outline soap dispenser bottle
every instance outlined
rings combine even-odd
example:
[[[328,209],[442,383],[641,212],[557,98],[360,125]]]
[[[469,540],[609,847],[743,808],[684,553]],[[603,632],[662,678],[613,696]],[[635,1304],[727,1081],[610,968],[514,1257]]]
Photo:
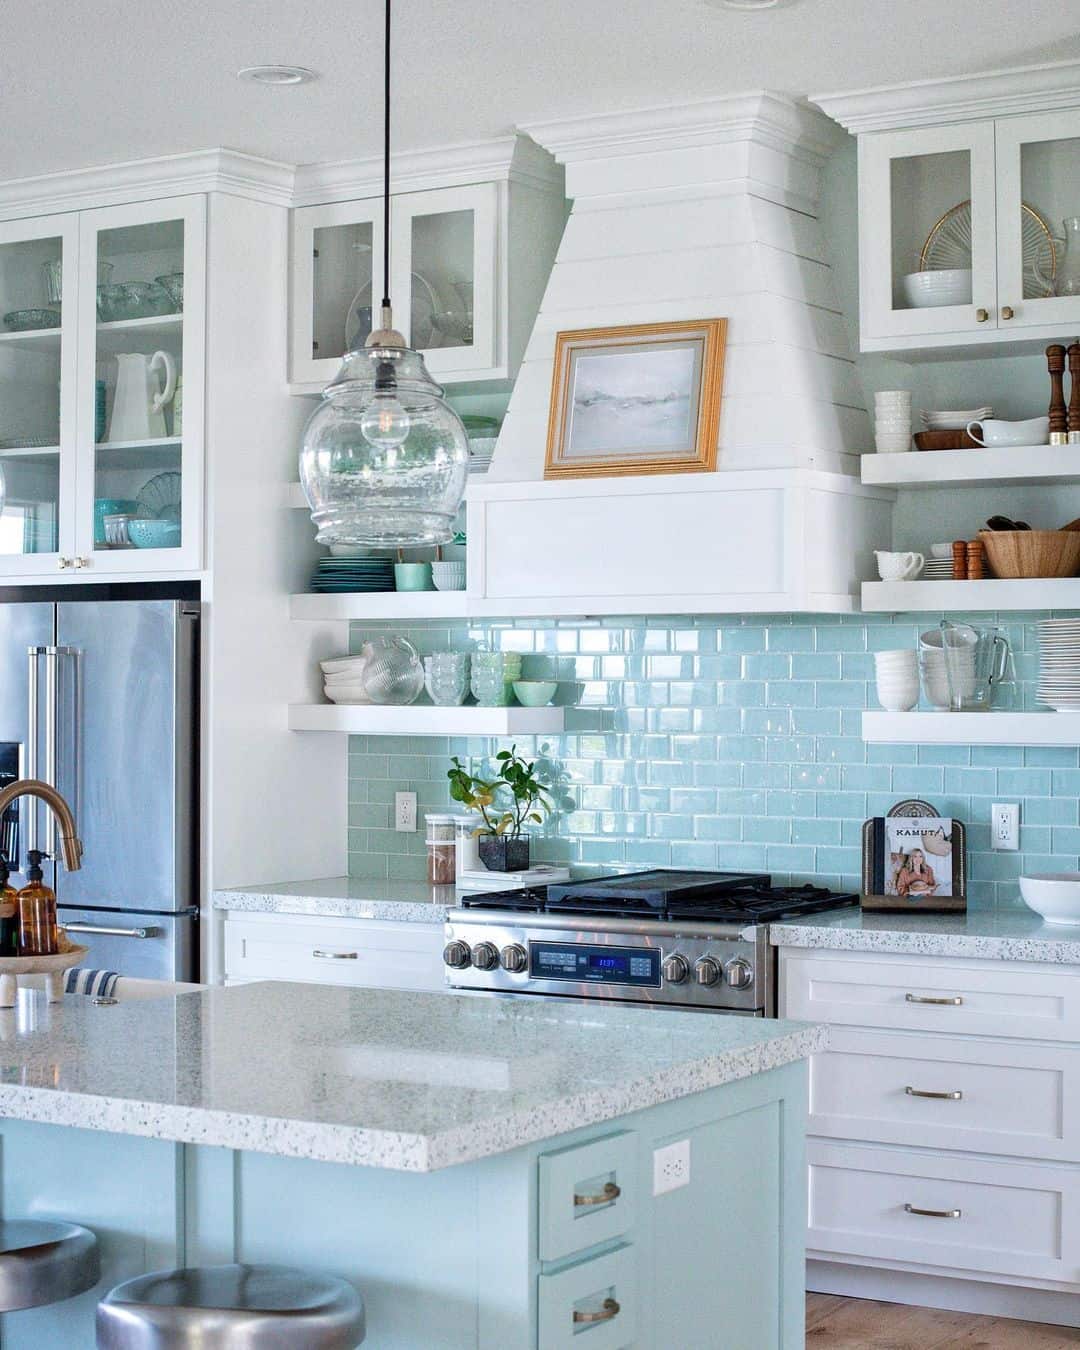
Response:
[[[14,887],[10,885],[10,869],[6,858],[0,855],[0,958],[18,956],[18,894]]]
[[[33,849],[28,852],[27,885],[18,892],[19,954],[25,956],[51,955],[59,952],[56,899],[55,893],[44,883],[41,863],[45,855],[39,850]]]

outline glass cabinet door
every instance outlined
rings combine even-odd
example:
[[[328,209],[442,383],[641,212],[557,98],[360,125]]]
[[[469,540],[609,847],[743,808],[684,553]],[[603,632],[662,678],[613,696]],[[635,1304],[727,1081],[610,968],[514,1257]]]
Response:
[[[1000,119],[996,125],[998,200],[998,273],[1002,326],[1025,327],[1064,323],[1080,325],[1080,112],[1062,111],[1051,114]]]
[[[73,505],[74,483],[78,222],[74,214],[0,224],[0,575],[37,575],[70,563],[74,537]]]
[[[80,360],[79,435],[80,458],[78,535],[80,560],[96,572],[144,572],[200,565],[201,552],[203,275],[205,220],[202,198],[188,198],[172,203],[155,202],[83,214],[81,224],[82,332],[92,335]]]
[[[392,201],[393,287],[396,324],[415,348],[422,351],[429,369],[436,376],[486,370],[496,365],[497,186],[492,183],[406,194]]]
[[[865,136],[860,143],[860,214],[863,225],[860,260],[862,333],[872,338],[971,331],[997,327],[995,226],[994,127],[990,122]]]

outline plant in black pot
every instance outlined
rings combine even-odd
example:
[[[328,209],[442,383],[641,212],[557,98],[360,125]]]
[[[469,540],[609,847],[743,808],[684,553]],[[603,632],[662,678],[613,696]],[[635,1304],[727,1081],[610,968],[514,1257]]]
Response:
[[[530,837],[523,827],[528,822],[542,824],[545,815],[553,809],[554,798],[537,776],[535,763],[519,757],[515,746],[496,755],[498,774],[492,779],[472,775],[455,755],[449,774],[451,799],[480,815],[482,823],[475,832],[481,861],[488,870],[502,872],[526,870],[530,864]]]

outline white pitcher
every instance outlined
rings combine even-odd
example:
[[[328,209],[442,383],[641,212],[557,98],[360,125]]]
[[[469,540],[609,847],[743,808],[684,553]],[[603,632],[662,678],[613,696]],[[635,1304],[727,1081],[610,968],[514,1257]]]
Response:
[[[177,372],[175,361],[169,353],[158,350],[151,356],[141,353],[122,353],[117,355],[118,374],[107,438],[113,443],[160,438],[167,436],[164,408],[173,399],[176,389]],[[165,371],[165,386],[161,389],[156,373],[159,368]]]

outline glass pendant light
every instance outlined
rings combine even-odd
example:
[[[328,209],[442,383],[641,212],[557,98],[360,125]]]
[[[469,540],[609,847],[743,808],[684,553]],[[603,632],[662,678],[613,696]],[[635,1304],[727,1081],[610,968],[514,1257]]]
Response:
[[[466,429],[426,369],[422,356],[394,329],[389,289],[390,191],[390,44],[391,0],[385,2],[383,284],[380,327],[367,338],[365,346],[346,352],[340,369],[305,427],[300,458],[300,477],[320,543],[404,547],[450,542],[467,479],[469,452]]]

